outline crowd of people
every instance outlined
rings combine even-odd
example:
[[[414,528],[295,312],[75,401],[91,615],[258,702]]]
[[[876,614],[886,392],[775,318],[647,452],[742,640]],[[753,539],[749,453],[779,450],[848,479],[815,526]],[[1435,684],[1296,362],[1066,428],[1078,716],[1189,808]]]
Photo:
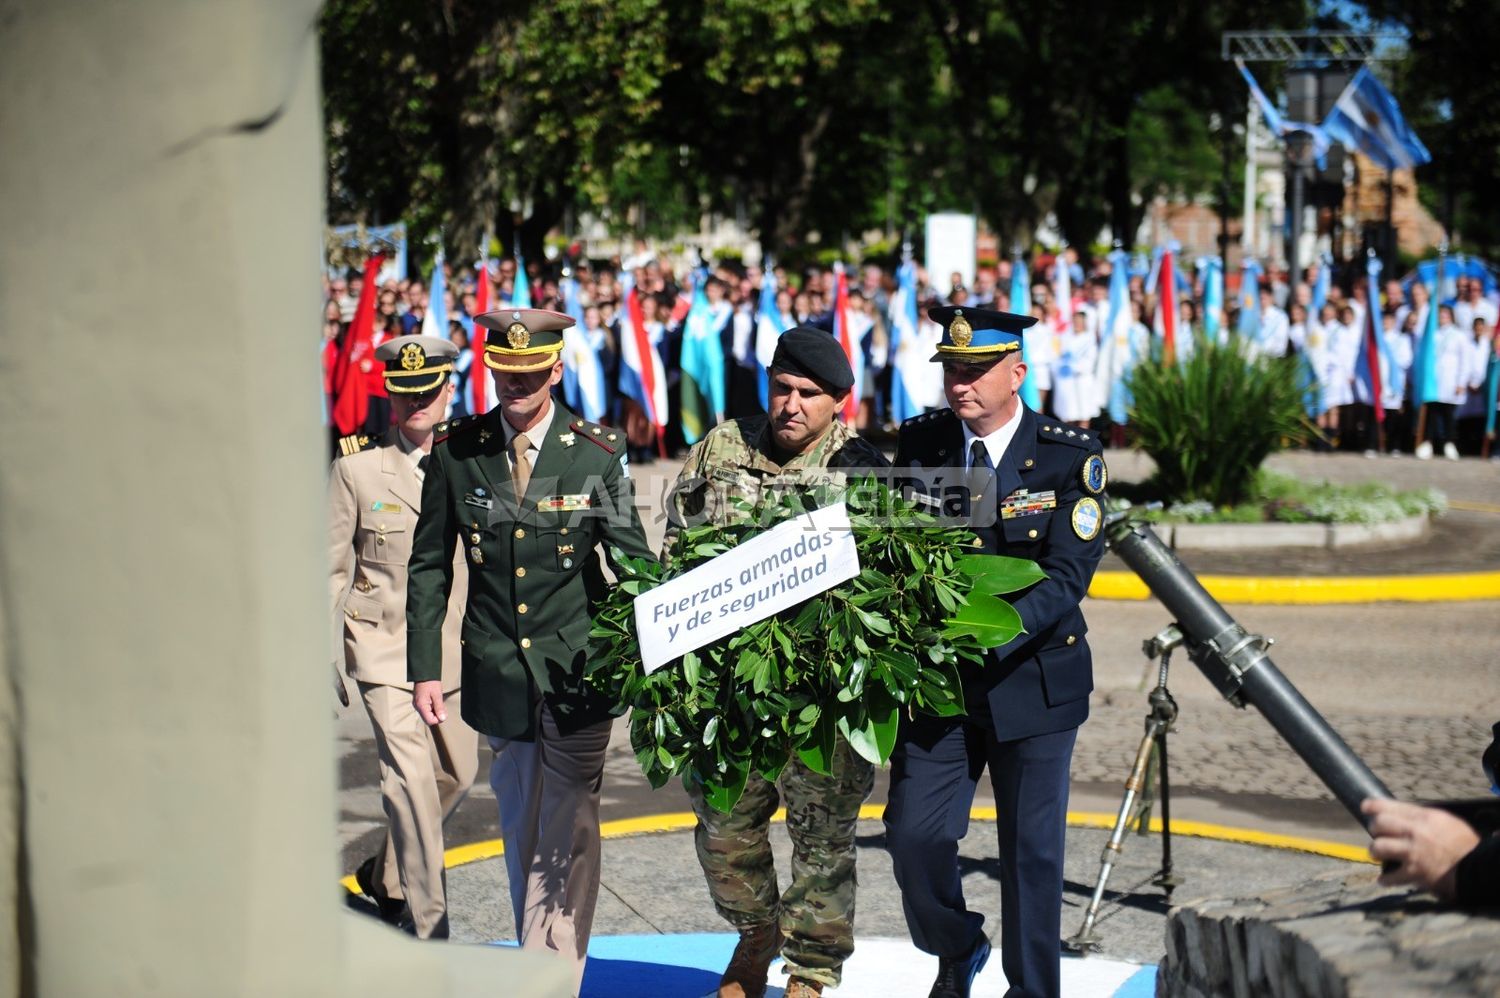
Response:
[[[684,346],[697,292],[721,362],[712,375],[713,422],[763,410],[763,360],[756,342],[767,314],[779,330],[801,324],[833,330],[839,281],[847,281],[843,323],[857,348],[858,429],[877,437],[893,432],[899,420],[942,406],[941,386],[923,363],[941,335],[926,309],[940,303],[1026,313],[1039,319],[1025,337],[1032,408],[1079,427],[1092,427],[1116,447],[1129,441],[1128,411],[1119,385],[1162,339],[1158,267],[1117,254],[1085,267],[1072,248],[1024,263],[1003,260],[979,267],[972,281],[866,263],[843,277],[828,267],[785,268],[725,263],[710,267],[655,255],[642,245],[626,260],[528,261],[520,275],[513,257],[490,263],[488,294],[479,295],[479,268],[444,266],[441,279],[446,330],[431,329],[429,286],[420,279],[390,277],[375,288],[373,341],[359,363],[370,402],[364,424],[376,434],[390,421],[372,349],[393,336],[420,331],[448,336],[459,347],[452,416],[465,415],[475,403],[468,381],[486,374],[473,366],[474,314],[481,307],[533,306],[574,313],[581,338],[563,357],[572,371],[583,349],[597,369],[598,398],[578,398],[577,377],[562,387],[577,410],[627,430],[635,458],[679,452],[703,434],[682,413]],[[1251,354],[1291,359],[1302,369],[1313,448],[1447,456],[1488,454],[1484,438],[1492,433],[1499,293],[1476,276],[1459,275],[1429,323],[1432,291],[1421,279],[1387,280],[1375,304],[1380,332],[1380,399],[1370,398],[1372,379],[1359,376],[1370,294],[1363,267],[1314,265],[1291,292],[1284,273],[1247,270],[1238,290],[1214,292],[1204,270],[1177,270],[1175,338],[1182,358],[1198,337],[1243,338]],[[622,387],[622,328],[635,314],[668,382],[666,405],[653,421]],[[357,309],[364,277],[354,271],[325,279],[324,381],[331,402],[339,344]],[[1420,399],[1411,373],[1424,336],[1435,340],[1428,398]],[[1116,266],[1126,270],[1123,296],[1110,288]],[[900,363],[904,350],[918,363]]]

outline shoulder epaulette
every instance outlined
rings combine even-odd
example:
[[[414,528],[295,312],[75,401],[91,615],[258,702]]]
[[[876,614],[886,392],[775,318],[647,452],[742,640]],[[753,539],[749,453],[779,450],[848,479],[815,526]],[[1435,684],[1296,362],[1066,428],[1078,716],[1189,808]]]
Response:
[[[619,431],[606,428],[579,418],[568,426],[576,435],[595,444],[611,455],[615,454],[621,445],[621,437]]]
[[[434,428],[434,443],[440,443],[457,433],[470,429],[478,425],[482,417],[478,415],[469,415],[438,423]]]
[[[1089,431],[1057,423],[1044,419],[1038,419],[1038,436],[1040,440],[1067,444],[1086,449],[1090,447],[1094,439],[1094,434]]]
[[[902,422],[900,429],[905,430],[909,428],[931,428],[946,424],[950,421],[956,419],[956,415],[950,407],[927,412],[908,419]]]
[[[369,435],[359,434],[353,434],[341,438],[338,443],[341,455],[345,457],[378,446],[378,441]]]

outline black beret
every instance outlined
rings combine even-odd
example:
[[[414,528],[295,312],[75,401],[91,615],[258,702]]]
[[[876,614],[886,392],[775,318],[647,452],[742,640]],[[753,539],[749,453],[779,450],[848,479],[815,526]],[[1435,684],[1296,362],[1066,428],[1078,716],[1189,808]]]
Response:
[[[799,325],[783,333],[779,338],[770,368],[795,375],[810,378],[838,392],[849,389],[854,381],[852,369],[843,348],[828,332],[807,325]]]

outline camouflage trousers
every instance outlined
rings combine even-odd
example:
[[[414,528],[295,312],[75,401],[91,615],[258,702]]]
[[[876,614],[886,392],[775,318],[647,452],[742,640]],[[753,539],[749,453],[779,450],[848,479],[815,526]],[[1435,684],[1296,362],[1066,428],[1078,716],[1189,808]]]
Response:
[[[852,954],[856,885],[854,835],[859,809],[873,788],[874,768],[839,738],[830,776],[818,775],[794,756],[779,779],[787,810],[786,825],[792,844],[791,885],[781,894],[769,839],[769,822],[779,803],[777,784],[752,773],[742,796],[729,815],[709,807],[698,784],[689,783],[689,792],[698,821],[695,836],[696,848],[717,912],[739,930],[778,922],[784,938],[782,953],[790,973],[836,988],[844,961]]]

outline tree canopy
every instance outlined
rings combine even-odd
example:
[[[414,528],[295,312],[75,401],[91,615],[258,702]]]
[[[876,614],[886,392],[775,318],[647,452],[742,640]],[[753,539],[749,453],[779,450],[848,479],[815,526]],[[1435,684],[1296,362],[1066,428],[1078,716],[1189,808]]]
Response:
[[[454,258],[471,257],[484,230],[533,256],[570,211],[591,211],[622,231],[662,234],[694,227],[704,209],[745,217],[771,252],[792,250],[818,232],[826,242],[890,222],[911,233],[932,210],[975,211],[1008,242],[1027,240],[1050,212],[1068,240],[1085,248],[1104,224],[1132,234],[1155,194],[1226,197],[1221,150],[1243,118],[1244,84],[1218,54],[1221,31],[1250,24],[1299,29],[1308,15],[1300,0],[1190,4],[1127,0],[1093,14],[1072,7],[1001,0],[721,0],[560,0],[490,4],[475,0],[329,0],[321,18],[331,220],[410,223],[415,245],[438,235]]]

